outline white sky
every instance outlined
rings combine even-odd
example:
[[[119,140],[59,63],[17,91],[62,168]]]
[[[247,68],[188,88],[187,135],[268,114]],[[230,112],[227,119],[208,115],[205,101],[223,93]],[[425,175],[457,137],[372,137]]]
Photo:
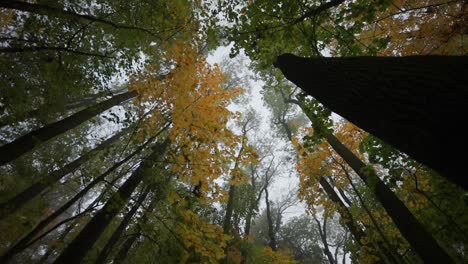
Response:
[[[295,168],[295,164],[286,164],[281,166],[281,170],[280,171],[269,188],[269,192],[270,200],[275,201],[280,199],[281,197],[298,188],[299,180]],[[248,105],[255,109],[261,117],[261,124],[258,130],[254,132],[258,135],[271,135],[271,129],[270,120],[271,114],[268,108],[264,104],[261,92],[264,84],[262,81],[258,81],[248,78],[247,81],[250,88],[249,100]],[[223,59],[228,58],[230,47],[223,46],[218,48],[207,57],[207,61],[211,64],[220,63]],[[292,207],[285,212],[284,217],[286,221],[291,217],[300,215],[305,213],[305,207],[302,203]],[[279,148],[285,148],[290,143],[280,138],[271,139],[279,142]],[[247,107],[236,105],[231,105],[229,109],[242,112]],[[264,208],[264,196],[261,200],[260,211]],[[250,75],[255,75],[250,70],[246,68],[245,71],[250,72]],[[281,156],[281,152],[277,152],[276,156]],[[247,64],[251,61],[246,57]]]

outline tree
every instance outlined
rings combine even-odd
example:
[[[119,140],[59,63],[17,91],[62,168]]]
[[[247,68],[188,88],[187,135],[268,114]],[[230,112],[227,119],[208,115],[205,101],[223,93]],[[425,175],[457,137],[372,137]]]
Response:
[[[169,141],[167,139],[162,142],[159,142],[154,148],[153,153],[144,160],[140,165],[137,170],[134,171],[131,176],[108,201],[106,204],[81,231],[79,235],[72,241],[54,262],[55,263],[80,263],[86,254],[93,245],[110,222],[119,212],[126,203],[133,192],[149,174],[149,170],[153,167],[155,162],[163,158]]]
[[[138,95],[137,91],[130,91],[125,93],[117,95],[107,100],[96,105],[83,110],[71,116],[31,132],[7,144],[0,147],[0,165],[3,165],[17,158],[41,144],[42,144],[58,135],[62,134],[101,113],[106,110],[123,102]]]
[[[465,57],[448,57],[434,56],[381,58],[375,57],[335,58],[300,58],[290,54],[279,56],[275,65],[284,73],[286,77],[304,90],[304,92],[315,97],[327,107],[364,129],[439,172],[457,185],[467,188],[466,182],[458,173],[462,169],[455,164],[463,164],[459,161],[454,163],[455,156],[440,157],[439,152],[455,153],[459,147],[458,139],[461,135],[456,123],[466,114],[463,99],[468,93],[466,86],[468,79],[463,73],[467,62]],[[446,138],[453,138],[453,142],[445,142]],[[444,87],[451,87],[447,91]]]

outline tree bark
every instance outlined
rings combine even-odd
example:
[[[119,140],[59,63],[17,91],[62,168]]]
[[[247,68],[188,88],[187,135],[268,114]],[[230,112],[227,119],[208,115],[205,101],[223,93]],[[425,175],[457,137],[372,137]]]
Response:
[[[468,183],[464,176],[464,156],[455,154],[460,150],[468,148],[468,142],[459,139],[465,138],[464,130],[459,128],[459,123],[466,118],[468,111],[466,107],[466,98],[468,98],[468,56],[421,56],[399,57],[357,57],[335,58],[301,58],[291,54],[283,54],[278,57],[274,65],[279,68],[287,78],[301,88],[306,93],[314,97],[331,110],[436,171],[454,183],[468,190]]]
[[[168,144],[168,140],[166,140],[162,143],[158,143],[152,154],[143,161],[138,168],[134,171],[130,177],[108,201],[104,207],[96,213],[96,214],[77,236],[64,250],[59,257],[55,260],[54,264],[77,264],[81,262],[105,229],[126,203],[133,192],[148,174],[148,172],[153,166],[155,161],[163,155]]]
[[[136,26],[122,24],[118,23],[98,17],[90,15],[84,14],[80,14],[70,11],[61,9],[47,5],[41,4],[34,4],[21,1],[9,0],[4,0],[0,3],[0,7],[34,13],[47,16],[53,17],[57,17],[70,20],[73,20],[83,24],[87,23],[91,23],[98,24],[105,27],[110,27],[118,29],[122,29],[142,31],[155,37],[160,38],[157,34],[147,29]]]
[[[314,216],[314,220],[315,220],[318,226],[319,233],[324,247],[323,251],[327,257],[328,260],[330,264],[335,264],[335,260],[329,248],[327,240],[326,229],[327,219],[325,215],[324,218],[323,227],[321,224],[319,220]]]
[[[388,214],[396,224],[401,233],[425,263],[455,263],[444,250],[418,220],[412,214],[402,201],[382,182],[373,169],[366,168],[365,164],[348,149],[332,134],[325,134],[325,138],[332,147],[359,176],[363,180],[386,210]]]
[[[142,227],[141,229],[141,224],[146,224],[148,220],[148,213],[150,213],[153,211],[157,201],[160,199],[156,197],[156,199],[153,199],[148,207],[148,209],[146,213],[142,216],[142,220],[136,225],[136,229],[133,235],[127,238],[120,249],[115,255],[113,259],[113,264],[118,264],[123,263],[131,249],[134,244],[141,235]]]
[[[128,131],[126,129],[120,132],[115,135],[104,141],[92,150],[86,153],[77,159],[70,163],[66,165],[62,168],[54,171],[49,174],[44,176],[44,178],[33,184],[7,201],[0,204],[0,211],[1,213],[0,220],[5,218],[24,206],[27,203],[32,200],[43,191],[47,188],[53,185],[70,173],[72,173],[76,170],[83,164],[92,158],[96,153],[96,152],[104,150],[120,138],[124,134]]]
[[[268,233],[270,240],[269,246],[270,246],[273,251],[276,251],[277,249],[277,245],[274,228],[273,221],[271,213],[271,209],[270,205],[268,188],[265,188],[265,195],[266,209],[268,225]]]
[[[119,225],[113,233],[104,247],[99,254],[95,262],[97,264],[101,264],[105,262],[112,249],[126,229],[134,215],[140,206],[141,203],[143,203],[149,193],[150,189],[147,187],[145,191],[141,193],[138,199],[133,206],[129,212],[124,217]]]
[[[136,91],[132,91],[117,95],[107,100],[71,115],[71,116],[31,132],[11,142],[0,147],[0,166],[5,164],[19,157],[29,151],[55,137],[74,128],[106,110],[123,102],[138,95]]]
[[[5,253],[1,258],[1,262],[7,262],[11,257],[25,249],[30,242],[46,227],[59,216],[63,213],[86,194],[90,189],[94,187],[100,182],[104,180],[105,178],[119,167],[131,159],[143,149],[150,143],[154,140],[156,136],[151,138],[144,144],[139,147],[129,155],[122,160],[118,162],[108,169],[102,174],[96,178],[77,194],[58,209],[48,216],[38,224],[26,235],[18,242]]]

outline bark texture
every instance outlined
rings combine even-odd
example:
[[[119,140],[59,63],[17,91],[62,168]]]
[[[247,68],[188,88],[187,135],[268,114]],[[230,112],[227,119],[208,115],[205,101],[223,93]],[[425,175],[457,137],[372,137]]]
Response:
[[[459,139],[465,138],[464,132],[459,125],[467,116],[466,100],[468,96],[468,56],[420,56],[398,57],[356,57],[334,58],[303,58],[290,54],[283,54],[278,57],[274,65],[282,71],[285,77],[297,85],[306,93],[314,97],[331,110],[436,171],[456,184],[468,190],[468,182],[463,173],[465,169],[462,155],[457,155],[458,150],[468,147],[468,142]]]

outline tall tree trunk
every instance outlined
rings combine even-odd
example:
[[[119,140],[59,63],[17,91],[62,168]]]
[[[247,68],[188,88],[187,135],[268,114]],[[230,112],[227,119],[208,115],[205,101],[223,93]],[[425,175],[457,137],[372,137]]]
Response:
[[[109,27],[120,29],[135,30],[144,32],[153,36],[159,38],[159,36],[153,32],[147,29],[135,26],[118,23],[98,17],[92,16],[93,15],[80,14],[67,10],[57,8],[52,6],[41,4],[36,4],[28,3],[23,1],[9,0],[4,0],[0,2],[0,7],[5,8],[12,9],[44,15],[51,17],[59,17],[64,19],[73,20],[85,24],[92,23],[100,25],[100,26]]]
[[[1,128],[7,125],[11,125],[18,122],[23,121],[27,119],[32,119],[37,118],[48,111],[46,109],[54,105],[51,104],[43,104],[38,109],[32,110],[19,117],[12,121],[0,121],[0,128]],[[104,93],[97,93],[95,94],[91,94],[86,96],[79,101],[71,101],[66,104],[64,110],[68,111],[87,106],[95,102],[99,98],[105,95]],[[113,94],[118,94],[120,90]]]
[[[95,187],[98,183],[102,181],[110,174],[123,164],[127,162],[142,150],[156,138],[159,134],[151,138],[144,144],[140,146],[134,151],[129,155],[120,161],[116,163],[102,174],[96,178],[83,189],[79,192],[71,199],[58,209],[48,216],[38,224],[26,235],[18,242],[5,253],[1,259],[3,263],[7,261],[16,254],[20,252],[27,247],[30,242],[46,227],[69,208],[86,194],[91,188]],[[162,132],[163,130],[159,131]]]
[[[288,53],[278,56],[275,66],[281,69],[284,75],[308,94],[315,97],[327,107],[362,128],[417,160],[435,170],[459,186],[468,189],[468,182],[461,172],[465,171],[463,155],[452,154],[468,147],[468,143],[463,140],[465,133],[459,126],[460,120],[465,120],[468,113],[466,106],[466,98],[468,98],[468,56],[420,56],[398,57],[357,57],[335,58],[301,58]]]
[[[225,234],[231,234],[232,232],[232,225],[231,223],[233,211],[234,201],[234,197],[236,189],[236,185],[230,184],[228,194],[228,202],[227,202],[225,215],[223,221],[223,229]]]
[[[268,225],[268,234],[270,241],[269,245],[272,249],[274,251],[278,250],[277,249],[277,244],[276,239],[274,226],[272,217],[271,212],[271,211],[268,188],[265,188],[265,195],[266,209]]]
[[[324,177],[320,177],[320,184],[323,189],[331,200],[338,205],[338,211],[342,219],[344,219],[345,224],[359,246],[360,248],[362,245],[362,239],[366,237],[367,235],[355,221],[347,206],[343,202],[333,188]],[[379,264],[384,263],[385,258],[389,259],[393,259],[393,254],[385,247],[380,243],[372,244],[371,247],[373,247],[375,251],[382,258],[375,263]],[[351,205],[352,204],[348,198],[346,198],[350,202],[347,204]],[[394,261],[391,263],[400,263],[395,261]]]
[[[385,234],[380,227],[377,221],[371,211],[367,206],[364,201],[364,200],[353,182],[351,177],[348,172],[346,167],[342,164],[337,161],[344,172],[348,180],[362,207],[369,217],[375,229],[380,236],[384,244],[382,249],[388,248],[391,254],[387,257],[392,260],[392,263],[403,263],[403,261],[397,251],[391,243]]]
[[[51,139],[83,123],[106,110],[123,102],[138,95],[136,91],[132,91],[117,95],[107,100],[71,115],[71,116],[31,132],[11,142],[0,147],[0,166],[5,164],[19,157],[29,151]]]
[[[32,200],[43,191],[47,188],[55,184],[65,176],[72,173],[76,170],[83,164],[92,158],[99,151],[106,149],[128,131],[128,129],[124,129],[124,130],[104,141],[92,150],[86,153],[77,159],[61,168],[43,176],[43,178],[33,184],[7,201],[0,204],[0,210],[1,214],[0,219],[2,219],[10,215],[16,211],[21,208],[27,203]]]
[[[332,147],[359,176],[363,180],[386,210],[388,214],[393,220],[403,236],[422,259],[426,263],[455,263],[444,250],[418,220],[412,214],[404,204],[380,179],[372,168],[367,168],[365,164],[348,149],[332,134],[325,134],[325,138]]]
[[[147,212],[142,216],[141,223],[140,220],[136,226],[134,234],[127,238],[121,247],[115,255],[113,259],[113,264],[118,264],[123,263],[126,258],[132,247],[140,236],[142,231],[141,226],[146,224],[148,221],[148,213],[150,213],[153,211],[156,204],[159,200],[158,196],[156,199],[153,198],[153,199],[148,207]],[[159,194],[155,193],[156,197]]]
[[[324,248],[323,250],[330,264],[335,264],[335,260],[329,248],[329,246],[327,241],[326,226],[327,222],[327,218],[324,214],[324,221],[322,226],[320,222],[314,215],[314,220],[315,220],[318,226],[319,234],[321,238]]]
[[[132,174],[128,180],[121,186],[117,192],[113,194],[104,207],[96,213],[96,215],[92,218],[78,235],[64,250],[54,263],[59,264],[81,263],[81,262],[105,229],[126,203],[133,192],[148,174],[148,170],[152,168],[156,160],[162,156],[168,144],[168,140],[166,140],[162,143],[158,143],[155,148],[152,154],[144,160],[136,170]]]
[[[143,203],[150,191],[150,188],[147,187],[146,190],[141,193],[137,200],[128,213],[124,217],[119,225],[113,233],[104,247],[99,254],[95,262],[97,264],[101,264],[105,262],[112,249],[117,242],[120,238],[129,224],[134,215],[142,203]]]

